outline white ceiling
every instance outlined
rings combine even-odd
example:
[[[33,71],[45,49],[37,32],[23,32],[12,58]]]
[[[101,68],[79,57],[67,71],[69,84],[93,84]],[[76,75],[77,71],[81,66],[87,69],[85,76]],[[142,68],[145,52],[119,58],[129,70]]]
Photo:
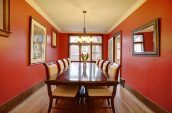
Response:
[[[87,11],[86,16],[86,26],[87,32],[92,33],[107,33],[115,27],[123,20],[128,16],[142,4],[147,0],[26,0],[30,5],[36,9],[40,9],[36,11],[43,14],[44,18],[45,16],[51,21],[50,23],[52,24],[62,32],[72,33],[73,32],[77,33],[82,32],[83,28],[84,15],[83,15],[82,11],[85,10]]]

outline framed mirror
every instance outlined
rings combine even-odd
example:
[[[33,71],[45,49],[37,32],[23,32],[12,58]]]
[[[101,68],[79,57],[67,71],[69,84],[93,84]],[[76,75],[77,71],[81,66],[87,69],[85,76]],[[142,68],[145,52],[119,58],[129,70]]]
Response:
[[[159,56],[159,27],[158,22],[159,24],[159,19],[156,19],[154,20],[149,23],[144,25],[137,29],[133,31],[133,40],[132,38],[133,44],[133,55],[146,55],[155,56]]]
[[[10,7],[10,0],[0,0],[0,36],[3,36],[8,37],[10,32],[10,18],[9,20],[10,16],[10,9],[9,11]]]

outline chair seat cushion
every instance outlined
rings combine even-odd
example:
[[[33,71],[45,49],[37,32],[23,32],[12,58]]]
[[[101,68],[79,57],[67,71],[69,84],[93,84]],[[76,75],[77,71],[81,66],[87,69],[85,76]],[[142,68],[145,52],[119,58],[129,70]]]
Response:
[[[88,89],[88,96],[96,97],[97,96],[112,96],[112,92],[110,88],[100,88],[96,89]]]
[[[56,88],[52,93],[53,96],[66,97],[75,97],[77,93],[78,89],[78,87],[76,86],[60,86],[56,87]]]

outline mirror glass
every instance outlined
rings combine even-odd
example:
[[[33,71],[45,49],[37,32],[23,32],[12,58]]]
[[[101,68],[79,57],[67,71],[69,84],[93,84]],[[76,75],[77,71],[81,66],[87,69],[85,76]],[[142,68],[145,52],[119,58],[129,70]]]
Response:
[[[137,29],[133,32],[133,55],[159,55],[159,33],[158,28],[159,30],[158,25],[158,19],[157,19],[153,21],[152,21],[149,23]]]

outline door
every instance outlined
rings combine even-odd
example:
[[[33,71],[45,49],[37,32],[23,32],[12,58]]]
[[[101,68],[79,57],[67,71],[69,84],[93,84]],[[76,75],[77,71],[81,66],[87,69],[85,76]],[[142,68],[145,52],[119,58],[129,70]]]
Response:
[[[121,52],[122,54],[121,49],[122,51],[121,46],[121,33],[120,32],[118,33],[114,36],[114,55],[113,59],[114,57],[114,62],[118,64],[121,64]],[[120,81],[121,75],[121,70],[120,68],[118,79],[118,81]]]
[[[112,64],[114,60],[114,51],[113,53],[114,48],[113,50],[114,44],[113,45],[114,41],[114,38],[113,37],[109,39],[108,42],[108,59]]]
[[[115,40],[115,45],[114,49],[115,47],[115,52],[114,57],[115,55],[114,61],[115,63],[120,64],[121,64],[121,36],[119,35],[118,34],[115,38],[114,36]]]

